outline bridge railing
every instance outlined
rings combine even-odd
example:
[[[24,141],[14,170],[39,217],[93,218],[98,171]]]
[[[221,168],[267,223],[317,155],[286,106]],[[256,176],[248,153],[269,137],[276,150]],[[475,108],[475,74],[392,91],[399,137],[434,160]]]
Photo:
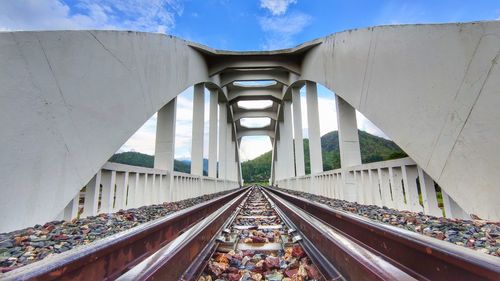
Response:
[[[124,209],[133,208],[166,202],[171,202],[232,189],[239,187],[239,182],[177,172],[136,166],[107,162],[81,191],[67,205],[61,213],[60,218],[68,220],[76,218],[83,207],[82,217],[93,216],[102,213],[108,213]]]
[[[337,169],[316,174],[278,180],[276,184],[280,187],[301,191],[332,198],[372,205],[383,206],[400,210],[407,210],[435,216],[445,216],[451,218],[470,218],[463,210],[443,189],[439,199],[433,179],[422,170],[412,159],[407,157],[399,159],[364,164],[344,169]],[[440,198],[442,198],[443,213],[440,207]]]

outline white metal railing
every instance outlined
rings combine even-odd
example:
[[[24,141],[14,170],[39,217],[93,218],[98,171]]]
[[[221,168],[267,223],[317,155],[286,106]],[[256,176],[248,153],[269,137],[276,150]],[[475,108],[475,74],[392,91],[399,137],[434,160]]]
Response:
[[[223,191],[239,187],[239,183],[234,181],[194,175],[178,172],[173,172],[157,169],[107,162],[81,191],[67,205],[60,215],[61,219],[70,220],[78,216],[79,210],[83,207],[82,217],[94,216],[100,213],[108,213],[124,209],[175,201]]]
[[[370,163],[343,169],[337,169],[316,174],[278,180],[275,183],[280,187],[353,202],[383,206],[396,209],[413,211],[435,216],[443,216],[443,212],[439,207],[433,179],[422,170],[412,159],[407,157],[399,159]],[[470,218],[463,210],[445,191],[441,190],[446,217],[465,218]]]

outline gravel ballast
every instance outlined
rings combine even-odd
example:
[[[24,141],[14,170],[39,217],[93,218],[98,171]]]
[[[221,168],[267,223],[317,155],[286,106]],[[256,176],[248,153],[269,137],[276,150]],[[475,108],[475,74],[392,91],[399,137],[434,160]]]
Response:
[[[121,210],[115,213],[106,213],[95,216],[71,220],[73,221],[54,221],[39,225],[7,233],[0,233],[0,274],[43,259],[49,256],[64,252],[81,245],[86,245],[92,242],[139,225],[162,217],[172,213],[204,202],[227,193],[228,191],[213,194],[201,196],[180,201],[140,207],[125,210]]]
[[[475,250],[490,255],[500,257],[500,222],[496,222],[481,220],[468,220],[429,216],[422,213],[418,213],[407,211],[402,211],[374,205],[365,205],[338,199],[334,199],[308,193],[279,188],[281,190],[294,195],[327,205],[335,209],[346,211],[380,222],[422,234],[431,237]]]

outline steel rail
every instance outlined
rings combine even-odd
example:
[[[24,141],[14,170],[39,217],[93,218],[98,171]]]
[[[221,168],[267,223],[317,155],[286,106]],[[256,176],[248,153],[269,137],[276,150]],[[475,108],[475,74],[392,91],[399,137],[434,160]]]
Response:
[[[347,212],[334,209],[326,205],[295,196],[272,188],[265,188],[269,193],[286,201],[288,205],[292,204],[315,217],[342,234],[369,248],[389,262],[414,277],[420,280],[500,280],[500,262],[498,258],[486,255],[442,241],[402,229],[376,222]]]
[[[113,280],[180,235],[194,224],[216,211],[229,202],[243,193],[246,189],[239,189],[230,193],[168,215],[164,217],[138,226],[126,231],[115,234],[85,246],[79,247],[4,274],[1,280]]]
[[[238,206],[249,193],[242,194],[211,214],[188,230],[169,244],[163,247],[121,276],[117,280],[121,281],[134,280],[189,280],[179,278],[192,263],[214,239],[215,236],[233,215]],[[200,267],[203,261],[198,261]]]
[[[264,196],[268,199],[271,205],[275,210],[281,217],[283,221],[287,223],[294,231],[292,232],[294,235],[299,234],[301,238],[299,242],[301,246],[311,259],[314,263],[319,268],[323,275],[328,280],[346,280],[342,275],[336,265],[331,262],[334,261],[330,259],[321,252],[316,245],[321,245],[311,241],[291,219],[287,215],[280,207],[278,207],[268,193],[264,192]]]
[[[315,246],[336,268],[346,280],[409,280],[417,280],[400,269],[381,258],[358,243],[341,234],[317,219],[291,204],[285,200],[274,194],[266,192],[276,204],[281,209],[285,212],[287,217],[291,219],[293,223]]]

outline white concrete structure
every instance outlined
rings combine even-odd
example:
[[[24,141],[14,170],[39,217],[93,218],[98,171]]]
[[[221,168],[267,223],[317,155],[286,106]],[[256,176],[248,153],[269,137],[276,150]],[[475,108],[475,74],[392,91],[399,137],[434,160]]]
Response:
[[[205,88],[218,93],[219,111],[219,180],[214,178],[212,162],[210,182],[241,181],[239,140],[246,135],[265,135],[272,139],[274,155],[272,181],[280,179],[280,186],[300,181],[285,171],[296,170],[296,176],[302,176],[301,161],[285,161],[280,146],[289,147],[291,134],[287,104],[291,99],[295,107],[297,96],[293,89],[306,85],[307,106],[313,180],[320,183],[326,195],[344,198],[346,191],[359,201],[418,209],[414,201],[401,205],[401,188],[413,190],[417,177],[423,198],[423,210],[431,214],[436,213],[433,180],[445,191],[448,213],[459,216],[472,213],[486,219],[500,219],[499,159],[500,133],[500,67],[497,62],[500,50],[500,21],[458,24],[388,26],[342,32],[309,42],[292,49],[264,52],[236,52],[216,50],[177,38],[156,34],[108,31],[0,32],[0,153],[0,178],[2,182],[0,202],[0,231],[6,231],[51,220],[62,214],[72,217],[76,196],[86,184],[84,214],[95,214],[98,186],[102,185],[101,211],[110,211],[121,205],[130,206],[183,198],[222,189],[206,189],[203,167],[203,147],[200,143],[200,130],[193,130],[193,175],[176,174],[171,169],[172,112],[164,108],[182,91],[195,84],[195,93]],[[403,149],[414,162],[359,165],[352,117],[354,109],[360,111]],[[317,111],[316,82],[324,85],[339,97],[342,160],[341,172],[323,172]],[[106,168],[106,161],[155,112],[159,113],[156,170]],[[270,125],[263,128],[244,128],[240,118],[270,117]],[[269,108],[251,110],[240,107],[237,102],[256,99],[273,101]],[[203,124],[202,104],[195,94],[194,125]],[[233,82],[275,80],[273,85],[253,87]],[[125,204],[121,188],[118,202],[113,201],[113,187],[129,186]],[[338,176],[352,184],[353,188],[337,188]],[[293,123],[295,135],[300,142],[299,125]],[[388,185],[397,196],[387,197]],[[213,160],[213,133],[209,154]],[[407,195],[416,198],[412,190]]]

